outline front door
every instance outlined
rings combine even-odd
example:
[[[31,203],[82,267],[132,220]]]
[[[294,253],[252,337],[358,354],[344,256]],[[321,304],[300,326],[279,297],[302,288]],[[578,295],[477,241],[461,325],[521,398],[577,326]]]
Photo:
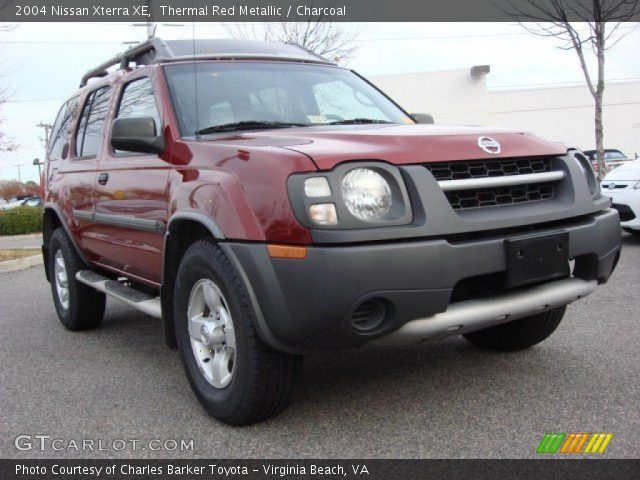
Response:
[[[163,241],[168,212],[168,195],[167,191],[169,164],[156,155],[117,151],[107,142],[105,154],[100,162],[97,179],[95,220],[98,231],[100,263],[124,272],[128,275],[157,285],[161,284]],[[156,130],[160,133],[162,126],[154,94],[152,79],[146,75],[126,82],[118,90],[114,118],[139,117],[152,117],[156,122]]]

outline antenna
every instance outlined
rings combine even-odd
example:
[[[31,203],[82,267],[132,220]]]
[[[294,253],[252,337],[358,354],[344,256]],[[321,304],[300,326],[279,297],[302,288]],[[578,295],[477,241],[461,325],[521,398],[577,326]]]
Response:
[[[195,24],[195,22],[192,22],[192,39],[193,57],[194,87],[195,110],[196,118],[195,132],[198,132],[200,128],[199,125],[199,119],[198,96],[197,69],[196,54]]]

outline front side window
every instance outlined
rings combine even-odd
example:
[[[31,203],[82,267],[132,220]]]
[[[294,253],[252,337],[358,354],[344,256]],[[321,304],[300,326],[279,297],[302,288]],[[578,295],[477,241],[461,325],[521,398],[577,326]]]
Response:
[[[111,88],[107,86],[90,93],[86,99],[76,137],[76,156],[84,158],[89,158],[97,156],[102,145],[105,121],[109,106],[111,93]]]
[[[71,133],[72,122],[78,103],[78,98],[74,97],[66,102],[61,108],[52,129],[49,145],[48,157],[49,161],[55,161],[60,159],[61,157],[64,145],[66,144]]]
[[[147,76],[133,81],[125,85],[122,92],[116,116],[116,118],[150,117],[154,119],[156,131],[158,134],[161,129],[161,124],[155,99],[152,81]],[[115,153],[122,154],[127,152],[116,150]]]
[[[195,64],[166,65],[164,69],[174,108],[183,136],[191,136],[210,127],[240,122],[264,122],[310,126],[345,123],[355,120],[385,123],[412,123],[402,110],[372,86],[352,72],[344,69],[330,66],[276,62],[199,62]]]
[[[152,82],[147,76],[133,81],[125,85],[121,98],[116,117],[119,118],[145,117],[152,117],[156,125],[156,131],[159,131],[161,127],[157,108],[155,100]]]

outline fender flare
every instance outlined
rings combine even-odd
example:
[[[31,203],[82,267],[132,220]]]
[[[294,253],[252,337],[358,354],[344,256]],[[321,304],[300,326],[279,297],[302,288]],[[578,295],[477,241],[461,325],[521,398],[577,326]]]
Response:
[[[180,211],[174,213],[169,219],[166,226],[163,244],[162,259],[162,283],[160,291],[162,310],[162,330],[166,345],[172,349],[177,349],[177,343],[174,326],[172,292],[173,286],[168,282],[167,263],[167,246],[173,225],[178,221],[183,220],[187,220],[198,223],[207,229],[216,240],[221,240],[225,238],[222,231],[211,218],[201,212],[193,211]]]
[[[171,227],[174,222],[180,220],[191,220],[200,223],[207,228],[216,239],[224,239],[225,237],[222,231],[211,218],[201,212],[193,211],[181,211],[173,214],[167,224],[166,232],[169,234]]]
[[[248,294],[250,302],[254,312],[254,325],[260,338],[268,345],[275,349],[295,354],[302,354],[304,350],[290,346],[279,340],[270,330],[259,305],[251,284],[241,264],[233,252],[222,240],[226,240],[224,234],[214,221],[203,213],[191,211],[181,211],[172,215],[167,224],[164,243],[165,243],[164,252],[166,256],[166,245],[168,237],[171,233],[171,224],[179,220],[190,220],[201,224],[212,234],[213,238],[220,241],[219,246],[236,271]],[[163,331],[166,344],[171,348],[177,348],[173,323],[173,313],[164,311],[162,321]],[[166,257],[163,261],[163,283],[160,294],[166,299],[167,292],[165,282]],[[165,304],[163,299],[163,310]]]
[[[60,208],[56,204],[49,202],[44,204],[43,212],[45,212],[48,210],[52,211],[57,217],[60,223],[63,227],[73,246],[79,256],[85,264],[90,265],[90,263],[84,253],[79,247],[74,236],[71,231],[68,224],[67,219],[63,214]],[[43,249],[48,251],[49,246],[44,243],[44,231],[43,233]]]

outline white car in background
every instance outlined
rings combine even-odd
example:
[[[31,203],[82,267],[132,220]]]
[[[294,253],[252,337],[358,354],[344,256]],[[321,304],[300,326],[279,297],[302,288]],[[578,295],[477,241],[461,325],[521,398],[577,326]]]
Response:
[[[636,160],[631,162],[626,163],[611,171],[607,174],[601,184],[602,193],[608,196],[612,199],[613,207],[618,210],[620,216],[621,226],[626,230],[640,236],[640,160]]]
[[[0,207],[1,210],[8,210],[22,206],[32,206],[34,207],[42,205],[42,199],[38,195],[33,197],[24,197],[20,199],[16,200],[10,201],[6,203]]]

